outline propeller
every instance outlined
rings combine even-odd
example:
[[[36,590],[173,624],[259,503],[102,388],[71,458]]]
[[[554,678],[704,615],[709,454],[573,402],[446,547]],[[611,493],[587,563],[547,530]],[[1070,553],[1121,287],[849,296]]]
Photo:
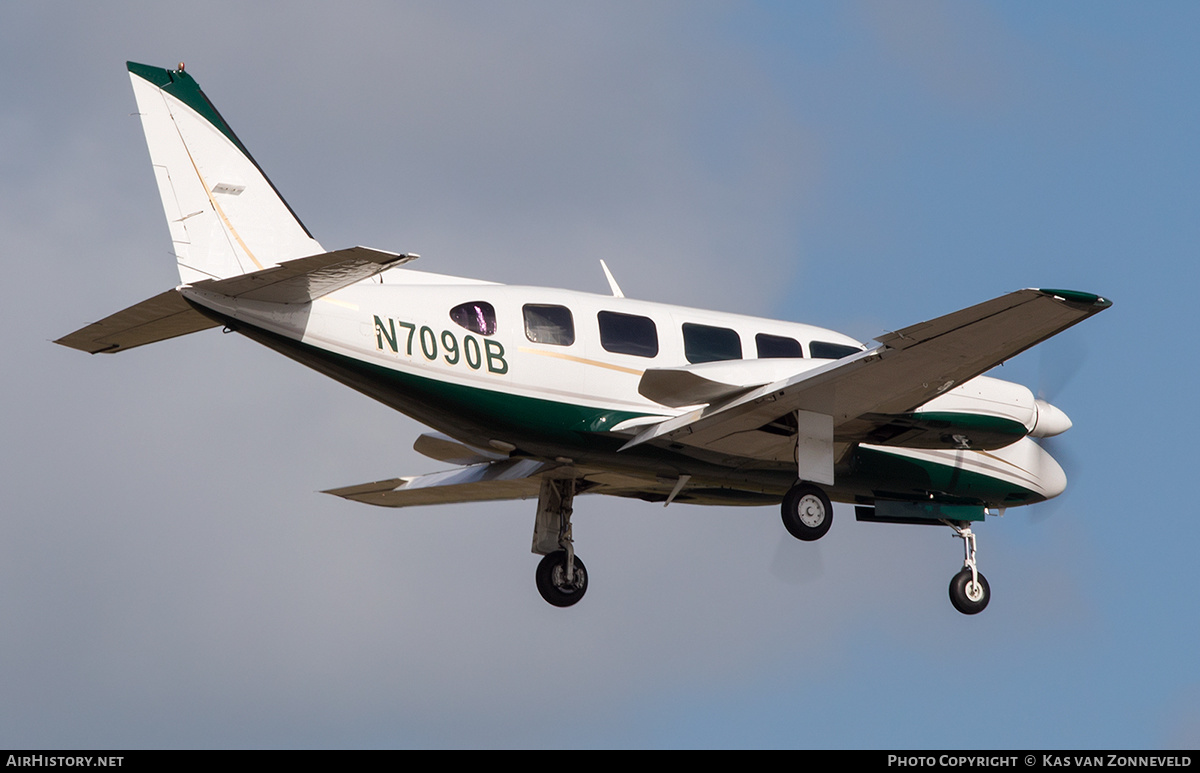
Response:
[[[1038,382],[1037,399],[1043,403],[1038,406],[1040,415],[1044,405],[1050,407],[1053,413],[1047,411],[1047,417],[1052,416],[1051,422],[1060,423],[1064,418],[1069,429],[1070,421],[1062,411],[1052,404],[1059,396],[1067,385],[1080,371],[1088,356],[1087,348],[1082,341],[1075,341],[1070,345],[1055,345],[1045,347],[1041,353]],[[1060,433],[1052,433],[1038,439],[1039,444],[1058,461],[1069,474],[1067,444]]]
[[[1036,442],[1057,461],[1067,475],[1068,482],[1072,480],[1073,472],[1079,469],[1071,451],[1071,442],[1063,433],[1071,424],[1065,413],[1052,403],[1082,368],[1088,357],[1087,347],[1080,341],[1072,341],[1070,345],[1060,342],[1044,347],[1040,354],[1037,396],[1040,425],[1043,411],[1053,424],[1059,424],[1065,418],[1067,426],[1060,432],[1048,432],[1047,436],[1037,437]],[[1049,516],[1057,507],[1044,505],[1033,509],[1033,519],[1039,521]],[[1054,500],[1057,506],[1071,491],[1068,484],[1067,492]]]
[[[1043,347],[1039,366],[1037,397],[1050,402],[1061,393],[1068,383],[1078,374],[1088,357],[1088,350],[1082,341],[1073,341],[1071,346],[1048,344]]]

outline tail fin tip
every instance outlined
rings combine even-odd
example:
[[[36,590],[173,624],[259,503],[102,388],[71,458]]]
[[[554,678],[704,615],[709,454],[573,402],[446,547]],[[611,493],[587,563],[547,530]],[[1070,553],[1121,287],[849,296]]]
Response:
[[[183,283],[237,276],[325,250],[313,238],[194,79],[181,65],[175,71],[131,61],[127,64]]]

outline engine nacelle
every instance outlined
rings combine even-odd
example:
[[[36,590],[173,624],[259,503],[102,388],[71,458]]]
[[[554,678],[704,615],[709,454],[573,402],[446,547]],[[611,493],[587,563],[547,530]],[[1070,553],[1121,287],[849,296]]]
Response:
[[[1053,436],[1064,432],[1073,425],[1064,412],[1044,400],[1035,397],[1027,387],[987,376],[979,376],[950,390],[916,409],[912,414],[913,418],[926,422],[947,422],[946,432],[952,437],[961,437],[963,447],[998,446],[1006,445],[1002,439],[1006,435],[1011,443],[1027,435],[1039,438]],[[985,442],[971,442],[972,435],[990,438]]]

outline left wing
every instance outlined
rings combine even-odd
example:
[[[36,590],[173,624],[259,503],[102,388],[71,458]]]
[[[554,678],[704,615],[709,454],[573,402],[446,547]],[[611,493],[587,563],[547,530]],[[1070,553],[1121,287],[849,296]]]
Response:
[[[1044,340],[1111,306],[1111,301],[1092,294],[1061,290],[1025,289],[879,337],[879,346],[749,390],[731,389],[723,396],[716,387],[707,390],[720,398],[690,412],[646,427],[623,447],[628,448],[652,441],[670,441],[704,447],[770,426],[798,411],[832,418],[834,442],[872,442],[874,433],[900,419],[908,418],[914,409]],[[652,392],[670,379],[648,370]],[[705,391],[692,382],[686,390],[691,396]]]
[[[641,475],[563,463],[504,456],[493,450],[475,447],[438,433],[420,435],[413,448],[429,457],[461,466],[456,469],[417,476],[401,477],[323,491],[343,498],[378,506],[401,507],[468,502],[513,500],[539,497],[544,478],[575,479],[575,494],[602,494],[669,503],[673,501],[733,505],[760,504],[762,500],[775,501],[769,495],[730,489],[720,483],[692,480],[692,476],[683,476],[676,480],[663,479],[653,474]]]
[[[654,476],[637,476],[619,472],[525,459],[507,459],[471,465],[453,470],[410,477],[403,477],[323,491],[350,500],[374,505],[399,508],[413,506],[538,498],[543,478],[574,478],[576,495],[599,494],[640,499],[646,501],[741,506],[777,503],[779,497],[753,488],[731,487],[721,482],[707,481],[684,476],[677,480],[660,479]]]
[[[528,459],[508,459],[508,460],[476,464],[453,470],[411,477],[404,477],[330,490],[322,492],[365,503],[383,506],[398,507],[465,502],[511,500],[538,497],[541,476],[560,465]]]

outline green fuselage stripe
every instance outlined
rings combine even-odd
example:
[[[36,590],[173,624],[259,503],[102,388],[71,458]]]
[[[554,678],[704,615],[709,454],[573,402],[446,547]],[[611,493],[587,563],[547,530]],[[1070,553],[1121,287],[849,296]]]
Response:
[[[1034,491],[1002,479],[959,467],[942,464],[876,449],[859,447],[854,455],[856,476],[870,482],[874,496],[886,499],[926,501],[931,493],[939,501],[953,504],[999,506],[1015,506],[1040,501],[1044,498]]]
[[[1027,428],[1020,422],[1009,418],[960,412],[947,412],[923,411],[907,415],[908,417],[933,427],[943,425],[947,429],[969,432],[976,432],[1018,439],[1028,434]]]
[[[724,454],[683,446],[658,447],[648,444],[618,453],[626,438],[607,433],[611,427],[628,419],[652,414],[583,406],[442,381],[399,371],[313,346],[228,319],[223,319],[230,327],[429,426],[483,447],[492,439],[513,443],[524,453],[550,460],[565,454],[581,465],[589,464],[649,478],[673,477],[685,472],[748,497],[744,504],[761,504],[779,500],[795,481],[795,468],[789,463],[757,462],[749,467],[734,468]],[[932,492],[938,501],[963,505],[1012,506],[1040,501],[1042,496],[1020,486],[973,471],[858,446],[836,469],[837,482],[827,490],[835,501],[869,503],[878,498],[926,502]]]

